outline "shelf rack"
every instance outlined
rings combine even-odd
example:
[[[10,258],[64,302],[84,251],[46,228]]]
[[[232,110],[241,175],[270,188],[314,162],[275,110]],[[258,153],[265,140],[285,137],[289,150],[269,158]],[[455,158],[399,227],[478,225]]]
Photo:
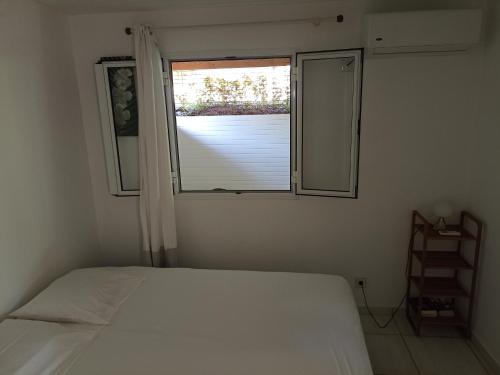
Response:
[[[408,253],[407,290],[406,313],[409,321],[418,336],[423,325],[446,325],[460,328],[465,337],[470,337],[472,316],[474,301],[483,223],[469,212],[463,210],[460,215],[460,223],[456,225],[447,225],[447,230],[460,231],[460,235],[453,236],[440,234],[426,218],[416,210],[412,212],[412,229]],[[434,298],[444,297],[455,300],[463,298],[466,314],[462,315],[455,302],[454,316],[440,316],[432,317],[422,316],[423,298]],[[453,241],[457,243],[454,249],[443,249],[438,246],[443,241]],[[467,287],[463,287],[460,275],[464,272],[471,273]],[[466,254],[465,242],[473,242],[470,250],[474,253]],[[421,237],[421,249],[415,249],[417,236]],[[431,271],[435,273],[447,272],[453,276],[430,275]],[[415,259],[421,265],[415,273]]]

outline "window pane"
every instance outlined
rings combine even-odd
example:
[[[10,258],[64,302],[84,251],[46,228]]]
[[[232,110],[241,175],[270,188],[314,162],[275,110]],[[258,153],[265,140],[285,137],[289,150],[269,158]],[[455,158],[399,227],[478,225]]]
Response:
[[[265,190],[290,190],[290,58],[261,59],[172,62],[173,89],[175,104],[181,191],[231,190],[240,191]]]
[[[302,188],[306,190],[325,190],[346,191],[350,190],[352,123],[354,84],[354,57],[346,58],[332,58],[304,60],[303,65],[302,98],[303,102],[302,113]]]
[[[121,189],[124,191],[134,191],[139,190],[138,147],[138,116],[137,101],[135,79],[135,66],[108,67],[109,90],[111,95],[111,100],[118,158]]]
[[[119,136],[116,137],[119,160],[120,174],[122,190],[127,191],[135,191],[139,190],[139,171],[138,148],[138,136]]]

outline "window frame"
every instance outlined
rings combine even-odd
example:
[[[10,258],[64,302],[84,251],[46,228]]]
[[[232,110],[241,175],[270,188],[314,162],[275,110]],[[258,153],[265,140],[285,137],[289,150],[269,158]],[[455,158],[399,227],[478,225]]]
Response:
[[[101,129],[103,140],[106,167],[107,171],[108,188],[111,194],[117,196],[140,196],[140,190],[128,190],[123,188],[123,183],[116,132],[114,121],[113,109],[109,84],[108,68],[123,67],[136,67],[135,60],[128,59],[116,61],[103,61],[94,65],[101,125]]]
[[[363,49],[344,49],[337,50],[306,52],[299,52],[296,57],[297,71],[296,94],[296,107],[297,113],[296,124],[296,195],[331,197],[357,199],[358,195],[359,169],[359,155],[361,116],[362,87],[363,75]],[[337,58],[343,57],[354,57],[354,81],[353,104],[353,115],[351,121],[351,149],[350,189],[346,191],[336,190],[330,190],[308,189],[303,188],[302,174],[303,166],[302,160],[303,148],[302,140],[303,134],[303,67],[304,61]]]
[[[296,142],[296,77],[295,73],[296,59],[296,54],[291,52],[286,53],[268,54],[249,54],[233,55],[221,57],[220,55],[208,56],[200,57],[197,55],[175,56],[163,57],[164,80],[167,108],[168,125],[174,193],[179,197],[195,197],[206,196],[215,197],[228,196],[263,197],[263,196],[287,198],[296,196],[295,192],[296,184],[295,178]],[[201,61],[224,60],[243,60],[266,59],[272,59],[275,58],[286,58],[290,60],[290,146],[289,154],[290,158],[290,190],[182,190],[181,181],[181,172],[180,168],[176,114],[175,113],[175,104],[172,68],[172,63],[179,62]]]
[[[227,57],[228,51],[221,52],[205,52],[201,58],[199,53],[192,52],[163,56],[164,82],[166,101],[171,159],[171,168],[176,199],[218,199],[222,198],[235,199],[255,198],[260,199],[300,199],[300,196],[322,196],[348,198],[358,198],[360,137],[364,49],[346,49],[338,50],[297,52],[296,50],[283,49],[270,51],[266,50],[246,51],[229,51],[231,55]],[[193,191],[181,191],[178,176],[180,166],[178,160],[177,131],[171,69],[171,63],[179,61],[191,61],[257,59],[270,59],[273,58],[290,58],[290,190],[252,190],[236,191],[232,190],[214,191],[209,190]],[[299,97],[299,85],[302,85],[301,78],[302,68],[298,62],[304,60],[303,56],[322,56],[333,55],[337,57],[354,55],[357,72],[354,77],[356,81],[356,91],[357,105],[352,105],[355,112],[353,119],[353,138],[356,142],[355,149],[355,163],[351,164],[354,169],[352,189],[348,192],[329,192],[303,189],[301,179],[302,161],[302,147],[301,143],[302,129],[302,91]],[[107,68],[121,66],[135,66],[136,62],[132,59],[113,61],[102,61],[94,65],[96,80],[102,133],[109,190],[113,196],[140,196],[140,190],[123,190],[121,182],[121,172],[109,90]]]

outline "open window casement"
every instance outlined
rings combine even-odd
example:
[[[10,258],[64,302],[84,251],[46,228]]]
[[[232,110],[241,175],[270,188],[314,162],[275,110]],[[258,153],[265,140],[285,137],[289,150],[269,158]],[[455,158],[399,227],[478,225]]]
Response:
[[[296,194],[356,198],[357,192],[360,104],[362,50],[344,51],[297,54],[297,155]]]
[[[135,60],[118,61],[102,61],[95,65],[96,85],[100,111],[101,123],[109,190],[111,194],[119,196],[131,196],[139,194],[138,132],[138,115],[136,91],[136,77]]]

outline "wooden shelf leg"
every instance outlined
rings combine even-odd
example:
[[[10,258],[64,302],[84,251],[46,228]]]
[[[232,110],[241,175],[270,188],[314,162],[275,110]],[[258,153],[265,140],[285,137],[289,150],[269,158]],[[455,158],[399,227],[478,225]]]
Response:
[[[411,310],[410,301],[411,279],[412,270],[413,266],[413,255],[415,235],[416,235],[415,224],[416,218],[415,210],[412,215],[412,219],[410,239],[409,245],[408,247],[406,276],[407,276],[406,302],[406,316],[412,327],[414,329],[414,325],[410,316],[410,308]]]
[[[422,295],[425,286],[426,262],[428,245],[428,241],[429,225],[426,223],[424,226],[423,242],[422,247],[422,256],[420,264],[421,268],[420,272],[419,289],[419,293],[417,302],[416,315],[416,335],[420,336],[421,333],[422,317],[421,313],[423,305],[423,295]]]

